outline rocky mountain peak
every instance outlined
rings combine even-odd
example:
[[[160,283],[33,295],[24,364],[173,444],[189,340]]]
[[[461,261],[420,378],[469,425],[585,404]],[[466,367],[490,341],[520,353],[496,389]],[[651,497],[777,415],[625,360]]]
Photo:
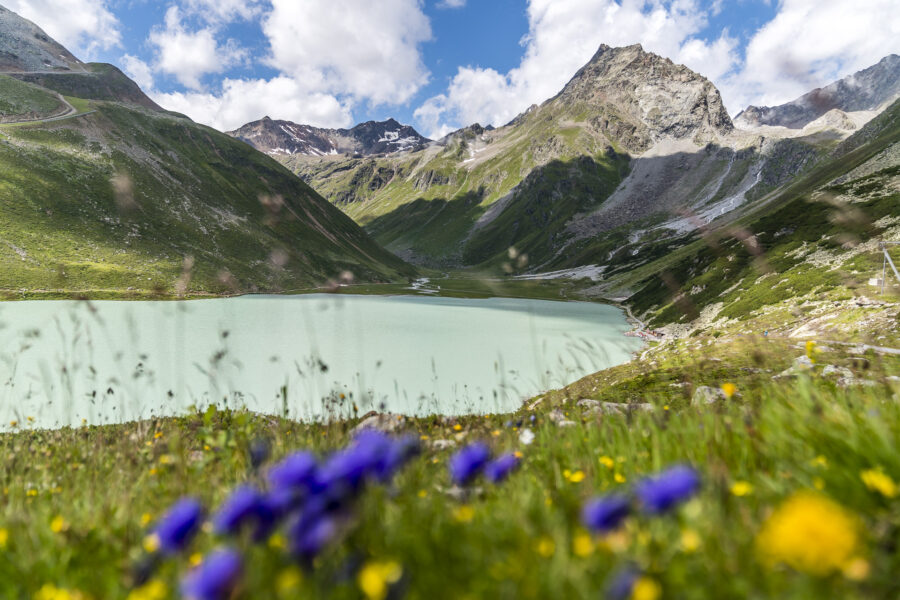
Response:
[[[346,154],[372,155],[393,153],[420,149],[430,141],[410,126],[401,124],[392,118],[385,121],[370,121],[361,123],[350,129],[330,129],[314,127],[281,120],[273,120],[267,116],[262,119],[245,125],[229,134],[250,144],[259,150],[271,155],[295,155],[318,156]]]
[[[661,56],[645,51],[640,44],[616,48],[603,44],[594,56],[550,103],[557,105],[586,105],[595,111],[596,125],[632,151],[642,151],[657,141],[666,138],[692,138],[701,141],[708,141],[732,131],[733,125],[717,89],[709,80],[686,67]]]
[[[882,108],[900,96],[900,56],[892,54],[881,59],[878,63],[821,88],[817,88],[790,102],[773,107],[765,106],[749,106],[736,116],[735,122],[739,127],[748,128],[766,125],[786,127],[790,129],[801,129],[834,109],[844,112],[873,111]]]
[[[86,70],[85,65],[61,45],[50,37],[34,23],[5,8],[0,5],[0,72],[82,72]]]

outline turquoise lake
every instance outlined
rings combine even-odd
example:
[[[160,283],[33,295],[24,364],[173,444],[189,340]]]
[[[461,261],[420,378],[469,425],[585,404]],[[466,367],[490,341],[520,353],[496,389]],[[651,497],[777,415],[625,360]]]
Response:
[[[601,304],[510,299],[460,299],[408,296],[307,295],[303,296],[256,296],[184,302],[36,301],[0,303],[0,422],[5,430],[15,420],[20,428],[112,423],[175,414],[214,404],[307,420],[325,419],[377,410],[411,415],[493,413],[515,410],[528,397],[571,382],[591,372],[628,361],[642,342],[624,335],[630,328],[620,310]]]

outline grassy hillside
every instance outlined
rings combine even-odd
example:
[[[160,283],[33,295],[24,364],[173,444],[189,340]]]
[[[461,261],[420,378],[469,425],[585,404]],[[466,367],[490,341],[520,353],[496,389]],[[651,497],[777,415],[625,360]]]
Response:
[[[39,118],[55,114],[63,111],[65,107],[58,97],[44,89],[17,80],[6,75],[0,75],[0,122]]]
[[[0,219],[0,288],[13,293],[36,291],[99,294],[126,292],[168,294],[178,291],[190,294],[223,293],[256,290],[282,290],[319,285],[347,270],[362,280],[385,280],[410,274],[409,268],[370,239],[353,222],[274,161],[226,135],[178,117],[132,105],[84,100],[78,103],[94,112],[61,121],[0,127],[0,197],[4,206]]]

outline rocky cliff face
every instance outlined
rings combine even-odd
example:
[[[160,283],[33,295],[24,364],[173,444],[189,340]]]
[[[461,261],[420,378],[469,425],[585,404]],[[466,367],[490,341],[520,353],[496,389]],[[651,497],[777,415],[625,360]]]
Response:
[[[42,30],[33,23],[0,6],[0,72],[73,71],[85,71],[84,64],[62,46],[53,40]]]
[[[735,122],[739,127],[748,128],[764,125],[781,126],[793,129],[800,129],[829,112],[836,109],[843,112],[872,111],[880,108],[900,97],[900,56],[893,54],[884,58],[877,64],[842,79],[822,88],[818,88],[788,103],[773,107],[764,107],[749,106],[735,118]]]
[[[685,67],[653,53],[645,52],[640,45],[617,48],[602,45],[594,56],[549,104],[564,104],[572,106],[587,106],[592,108],[591,124],[631,151],[641,152],[663,138],[683,139],[687,138],[705,142],[730,132],[733,126],[718,91],[710,81]]]
[[[356,154],[364,156],[418,150],[430,141],[410,126],[403,125],[392,119],[382,122],[371,121],[357,125],[351,129],[324,129],[266,117],[261,120],[250,123],[228,134],[244,141],[261,151],[274,156],[300,155],[312,157],[343,154]]]

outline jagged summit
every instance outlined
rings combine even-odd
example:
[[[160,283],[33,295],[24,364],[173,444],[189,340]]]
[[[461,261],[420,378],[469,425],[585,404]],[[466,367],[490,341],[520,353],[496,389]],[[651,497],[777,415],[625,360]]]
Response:
[[[735,122],[739,127],[750,128],[765,125],[786,127],[792,129],[801,129],[834,109],[844,112],[873,111],[885,106],[900,96],[900,56],[891,53],[876,64],[830,84],[822,88],[817,88],[790,102],[775,107],[761,106],[750,106],[737,115]]]
[[[346,154],[375,155],[420,149],[430,141],[410,126],[403,125],[392,118],[385,121],[370,121],[356,125],[351,129],[326,129],[280,120],[274,120],[267,116],[260,120],[249,123],[228,134],[244,141],[261,151],[271,155],[296,155],[319,156]]]
[[[616,48],[603,44],[588,63],[580,69],[559,94],[546,104],[565,104],[590,107],[595,114],[591,118],[592,124],[612,139],[619,141],[630,151],[644,151],[662,138],[693,138],[703,141],[727,134],[734,128],[717,89],[709,80],[684,66],[650,52],[646,52],[640,44]]]
[[[86,71],[85,65],[61,45],[48,36],[45,32],[32,22],[1,6],[0,7],[0,72],[38,72],[42,71],[77,72]]]

